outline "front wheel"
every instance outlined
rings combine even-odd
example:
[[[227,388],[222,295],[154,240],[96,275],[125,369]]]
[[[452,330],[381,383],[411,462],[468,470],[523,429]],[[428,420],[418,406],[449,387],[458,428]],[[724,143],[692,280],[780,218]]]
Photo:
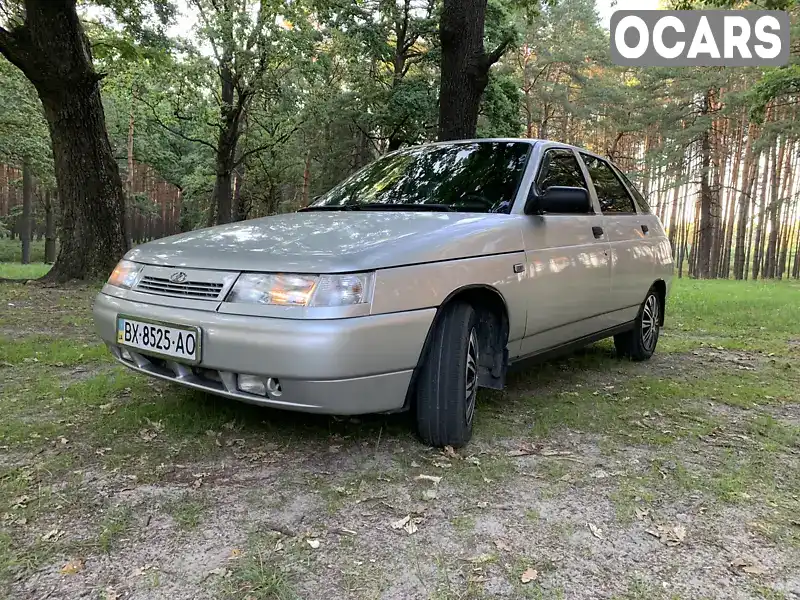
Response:
[[[632,330],[614,336],[615,346],[619,355],[638,361],[648,360],[653,354],[659,339],[662,307],[660,298],[656,290],[651,287],[639,311]]]
[[[419,373],[417,385],[416,416],[418,433],[423,442],[433,446],[440,447],[449,445],[457,448],[464,445],[471,439],[478,384],[478,367],[480,359],[480,349],[478,332],[479,315],[470,304],[458,302],[445,307],[434,329],[427,355]]]

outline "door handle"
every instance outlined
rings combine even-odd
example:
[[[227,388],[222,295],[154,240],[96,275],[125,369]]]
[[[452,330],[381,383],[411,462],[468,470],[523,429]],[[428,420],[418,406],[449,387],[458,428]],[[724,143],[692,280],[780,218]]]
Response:
[[[649,227],[646,225],[642,224],[641,227],[642,231],[644,234],[648,234],[649,232]]]
[[[597,226],[593,226],[592,229],[593,234],[596,239],[598,239],[602,237],[604,233],[604,231],[602,227]]]

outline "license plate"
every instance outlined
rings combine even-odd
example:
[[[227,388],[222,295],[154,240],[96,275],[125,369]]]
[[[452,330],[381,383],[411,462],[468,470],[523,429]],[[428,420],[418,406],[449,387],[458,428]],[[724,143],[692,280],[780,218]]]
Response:
[[[117,316],[117,340],[119,344],[142,350],[146,353],[179,359],[188,362],[198,362],[200,355],[200,341],[201,337],[199,328],[172,325],[167,323],[147,322],[120,315]]]

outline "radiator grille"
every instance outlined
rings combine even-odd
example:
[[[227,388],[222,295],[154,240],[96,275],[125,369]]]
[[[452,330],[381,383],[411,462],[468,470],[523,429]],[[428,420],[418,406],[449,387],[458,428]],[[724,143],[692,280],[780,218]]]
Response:
[[[202,282],[196,281],[187,281],[180,283],[173,283],[169,279],[144,275],[136,286],[136,290],[144,292],[164,295],[178,297],[213,300],[218,299],[225,283]]]

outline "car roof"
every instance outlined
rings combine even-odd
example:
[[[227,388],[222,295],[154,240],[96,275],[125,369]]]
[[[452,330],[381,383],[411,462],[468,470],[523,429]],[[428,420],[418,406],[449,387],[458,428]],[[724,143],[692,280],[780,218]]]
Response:
[[[422,144],[422,146],[455,145],[453,144],[476,143],[485,142],[496,143],[500,142],[511,143],[524,143],[533,146],[540,144],[551,144],[560,147],[568,148],[608,161],[609,159],[587,149],[558,141],[534,138],[473,138],[467,139],[441,141]]]

